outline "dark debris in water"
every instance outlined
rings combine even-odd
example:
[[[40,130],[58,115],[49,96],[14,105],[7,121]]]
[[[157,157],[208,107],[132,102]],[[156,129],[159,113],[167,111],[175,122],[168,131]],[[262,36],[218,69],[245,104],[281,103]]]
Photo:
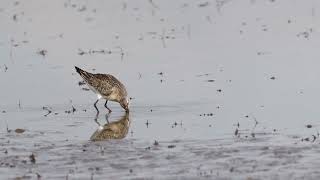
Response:
[[[239,131],[238,128],[237,128],[234,133],[235,136],[238,136],[239,135]]]
[[[302,138],[301,141],[314,142],[316,142],[314,141],[318,138],[316,137],[318,136],[312,135],[312,139],[311,137],[309,138],[310,137]]]
[[[151,123],[147,120],[147,122],[145,123],[147,127],[148,128]]]
[[[215,114],[211,113],[203,113],[205,114],[200,114],[200,116],[213,116]]]
[[[173,145],[168,145],[168,148],[172,149],[170,148],[175,148],[177,146]]]
[[[211,74],[207,73],[204,73],[206,74],[202,74],[196,75],[196,77],[209,76]]]
[[[47,55],[48,51],[44,49],[40,50],[36,53],[43,56],[44,57]]]
[[[76,110],[74,106],[72,106],[72,112],[74,113]]]
[[[297,34],[297,37],[302,37],[306,39],[309,39],[311,33],[313,33],[313,29],[311,28],[309,29],[308,29],[304,31]]]
[[[32,164],[36,163],[36,159],[34,154],[32,153],[29,157],[31,163],[34,163]]]
[[[4,72],[7,72],[8,68],[5,63],[4,65]]]
[[[309,124],[305,126],[308,128],[312,128],[312,126],[313,125]]]
[[[19,128],[15,129],[15,132],[18,133],[24,133],[25,131],[25,129],[22,129]]]
[[[159,144],[159,142],[155,140],[153,144],[154,146],[158,146]]]
[[[52,113],[52,111],[50,107],[47,107],[45,106],[41,109],[48,111],[47,114],[43,115],[46,117],[50,114]]]

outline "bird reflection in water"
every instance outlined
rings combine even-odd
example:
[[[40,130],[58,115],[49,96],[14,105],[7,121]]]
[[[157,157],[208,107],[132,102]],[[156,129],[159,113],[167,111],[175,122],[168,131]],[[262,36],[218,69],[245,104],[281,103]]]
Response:
[[[121,116],[119,120],[109,123],[109,114],[106,114],[106,119],[107,123],[102,126],[100,124],[95,118],[95,120],[99,127],[93,134],[90,139],[92,141],[102,141],[112,139],[121,139],[125,138],[128,133],[129,128],[130,124],[129,116],[129,112],[127,112],[122,117]]]

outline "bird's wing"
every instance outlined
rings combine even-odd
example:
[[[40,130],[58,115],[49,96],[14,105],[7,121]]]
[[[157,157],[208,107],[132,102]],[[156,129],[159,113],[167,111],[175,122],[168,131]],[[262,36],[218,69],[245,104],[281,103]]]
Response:
[[[109,96],[113,91],[114,84],[111,78],[109,76],[111,75],[101,74],[94,74],[90,81],[88,83],[98,91],[101,95],[105,96]]]

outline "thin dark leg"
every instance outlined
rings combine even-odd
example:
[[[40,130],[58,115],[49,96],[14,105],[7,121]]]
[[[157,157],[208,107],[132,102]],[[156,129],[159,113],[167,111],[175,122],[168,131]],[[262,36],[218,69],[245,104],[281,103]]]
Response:
[[[113,111],[111,109],[107,107],[107,103],[108,101],[107,99],[104,106],[109,110],[109,114],[110,113]]]
[[[97,114],[99,114],[99,111],[96,105],[98,103],[99,99],[94,103],[95,110],[96,109],[97,110]]]
[[[94,119],[95,121],[98,125],[99,126],[101,126],[99,122],[98,121],[98,113],[97,113]]]
[[[105,116],[105,118],[108,125],[109,123],[109,119],[108,121],[109,117],[109,114],[111,113],[107,113]]]

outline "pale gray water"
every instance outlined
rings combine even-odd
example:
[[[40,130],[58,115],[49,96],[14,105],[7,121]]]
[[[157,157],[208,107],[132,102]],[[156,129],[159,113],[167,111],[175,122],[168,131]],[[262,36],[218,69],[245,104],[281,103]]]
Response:
[[[319,119],[319,56],[319,2],[314,0],[300,1],[285,0],[281,1],[250,0],[246,1],[225,0],[217,1],[101,1],[45,0],[15,1],[5,0],[0,2],[0,84],[0,179],[22,177],[36,179],[36,172],[44,179],[91,179],[106,179],[193,179],[197,178],[246,179],[291,179],[298,178],[319,179],[317,153],[319,149],[318,133]],[[95,112],[93,105],[96,97],[92,92],[81,90],[87,86],[79,86],[80,76],[73,70],[75,65],[92,72],[113,74],[125,84],[131,97],[130,126],[127,136],[121,140],[93,143],[88,140],[98,127],[94,120]],[[112,111],[108,121],[117,121],[124,113],[118,104],[110,103]],[[98,120],[101,124],[105,123],[105,114],[101,113]],[[35,153],[36,161],[33,165],[28,156]],[[27,130],[22,133],[14,133],[17,128]],[[98,104],[100,109],[104,113],[103,101]],[[156,139],[160,146],[152,145]]]

